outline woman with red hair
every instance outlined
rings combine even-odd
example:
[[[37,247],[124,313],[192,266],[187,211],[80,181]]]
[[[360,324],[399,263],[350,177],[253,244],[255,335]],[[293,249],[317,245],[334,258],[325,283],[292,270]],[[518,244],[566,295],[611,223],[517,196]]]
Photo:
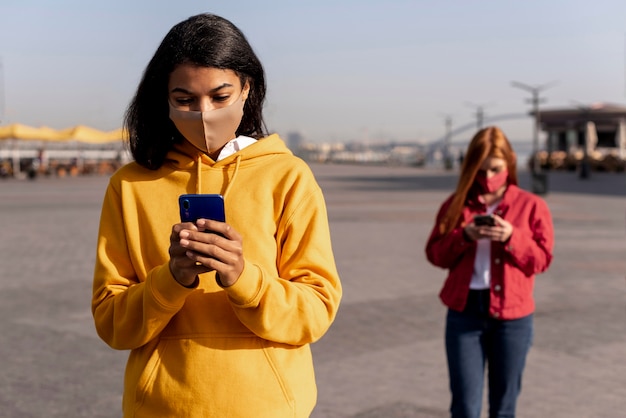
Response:
[[[535,275],[546,270],[552,260],[553,228],[549,208],[542,199],[517,187],[516,156],[505,134],[498,127],[488,127],[479,131],[470,142],[455,192],[442,204],[426,246],[427,259],[434,265],[449,271],[439,296],[448,309],[446,320],[445,342],[452,399],[450,409],[452,418],[479,418],[481,410],[485,364],[488,371],[489,405],[489,417],[514,417],[517,398],[520,392],[523,371],[527,354],[532,342],[534,301],[532,295]]]

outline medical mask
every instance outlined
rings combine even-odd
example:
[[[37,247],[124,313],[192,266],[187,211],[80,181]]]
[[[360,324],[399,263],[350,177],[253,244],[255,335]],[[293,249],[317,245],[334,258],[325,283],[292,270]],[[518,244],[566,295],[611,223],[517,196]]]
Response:
[[[486,176],[483,172],[479,172],[476,176],[475,181],[480,188],[482,193],[493,193],[499,189],[507,183],[508,177],[508,170],[505,169],[493,175],[492,177],[488,178]]]
[[[229,105],[225,107],[208,111],[187,111],[179,110],[169,103],[169,116],[178,130],[189,142],[202,151],[208,153],[218,150],[228,142],[233,139],[236,131],[240,124],[243,117],[243,111],[245,100],[242,96]]]

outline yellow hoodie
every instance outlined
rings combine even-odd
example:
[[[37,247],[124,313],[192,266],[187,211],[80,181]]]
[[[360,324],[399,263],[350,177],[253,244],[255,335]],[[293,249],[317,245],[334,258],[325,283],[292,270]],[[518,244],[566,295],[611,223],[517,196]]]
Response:
[[[185,417],[254,418],[308,417],[315,405],[317,393],[309,344],[321,338],[334,320],[341,297],[341,287],[333,256],[324,197],[308,166],[289,151],[277,135],[271,135],[216,163],[187,142],[175,146],[164,165],[154,172],[131,162],[112,176],[103,201],[93,287],[92,310],[98,335],[113,348],[131,350],[126,369],[123,402],[124,417]],[[232,287],[222,288],[216,284],[214,272],[201,275],[198,288],[189,289],[177,284],[169,269],[169,239],[172,226],[179,221],[178,196],[185,193],[220,193],[225,195],[226,221],[242,234],[245,268],[238,281]]]

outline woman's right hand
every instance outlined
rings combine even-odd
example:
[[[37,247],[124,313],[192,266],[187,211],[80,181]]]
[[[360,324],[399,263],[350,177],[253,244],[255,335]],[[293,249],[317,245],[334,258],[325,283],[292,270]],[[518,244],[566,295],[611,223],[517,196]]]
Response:
[[[512,225],[507,221],[497,215],[494,215],[495,222],[495,226],[487,226],[483,225],[477,226],[474,221],[466,225],[464,229],[466,236],[472,240],[487,239],[494,241],[504,242],[508,240],[513,231]]]
[[[244,269],[245,261],[243,255],[243,249],[242,236],[236,230],[226,223],[205,219],[199,219],[196,226],[192,223],[180,223],[173,226],[170,238],[170,270],[175,279],[182,285],[188,287],[196,287],[197,275],[216,270],[216,279],[221,287],[228,287],[233,285],[239,278]]]
[[[187,255],[188,249],[182,247],[180,243],[180,234],[183,230],[198,231],[198,228],[191,222],[175,224],[172,228],[170,239],[170,244],[169,253],[170,257],[169,266],[171,272],[177,282],[186,287],[192,287],[194,284],[198,275],[212,270],[193,260]]]
[[[483,233],[482,228],[484,227],[478,226],[477,227],[473,221],[472,222],[466,225],[464,229],[464,232],[467,237],[474,241],[479,240],[477,239],[483,238]]]

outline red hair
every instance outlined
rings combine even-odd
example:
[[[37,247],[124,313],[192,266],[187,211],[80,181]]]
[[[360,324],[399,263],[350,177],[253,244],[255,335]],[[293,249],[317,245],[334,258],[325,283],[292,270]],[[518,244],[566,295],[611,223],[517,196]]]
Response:
[[[474,183],[476,175],[484,161],[490,157],[501,158],[506,161],[508,172],[507,184],[518,184],[516,168],[516,156],[511,146],[509,141],[502,131],[499,127],[491,126],[483,129],[477,132],[472,139],[468,147],[463,163],[458,183],[452,200],[439,226],[441,234],[446,234],[454,229],[460,217],[467,198],[468,192]]]

